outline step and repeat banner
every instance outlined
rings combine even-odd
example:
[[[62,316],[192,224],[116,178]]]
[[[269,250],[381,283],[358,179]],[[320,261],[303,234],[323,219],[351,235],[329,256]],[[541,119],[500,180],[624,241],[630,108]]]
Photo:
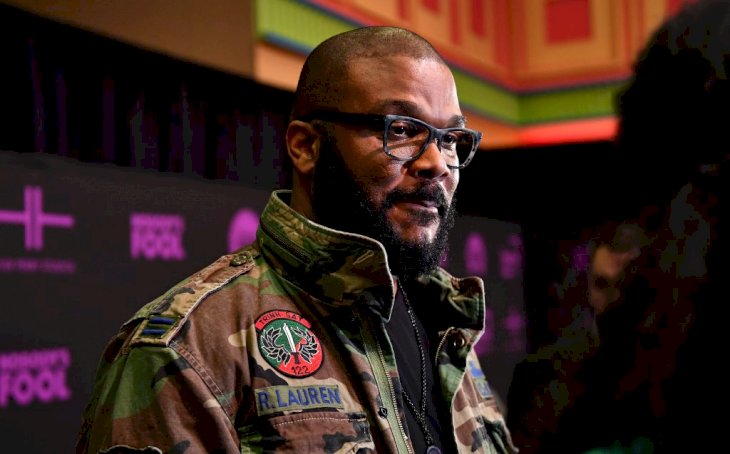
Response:
[[[3,452],[46,453],[72,452],[83,409],[90,394],[98,358],[106,342],[137,308],[212,260],[253,240],[259,216],[270,192],[234,183],[102,164],[90,164],[47,154],[0,151],[0,286],[3,295],[0,316],[0,438]],[[487,332],[478,348],[486,372],[497,392],[505,397],[513,366],[525,353],[525,326],[522,287],[522,241],[518,225],[474,217],[459,217],[443,263],[456,275],[482,275],[488,292]]]

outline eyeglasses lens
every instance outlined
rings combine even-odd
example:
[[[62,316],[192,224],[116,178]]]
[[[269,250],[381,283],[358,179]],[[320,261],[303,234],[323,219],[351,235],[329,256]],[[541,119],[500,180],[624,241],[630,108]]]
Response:
[[[390,154],[402,159],[410,159],[418,155],[430,136],[429,128],[424,124],[404,119],[393,120],[389,125],[385,135],[387,149]],[[462,162],[466,161],[471,153],[476,139],[473,134],[468,131],[456,129],[442,133],[438,140],[441,151],[448,165],[457,166]]]

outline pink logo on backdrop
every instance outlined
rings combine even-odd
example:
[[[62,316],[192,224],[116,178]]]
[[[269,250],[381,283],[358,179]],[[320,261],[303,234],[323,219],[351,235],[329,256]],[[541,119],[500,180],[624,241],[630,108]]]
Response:
[[[4,353],[0,353],[0,408],[7,407],[11,400],[21,406],[26,406],[36,401],[47,403],[55,401],[68,401],[71,397],[71,392],[67,385],[67,372],[71,362],[71,355],[68,348],[51,349]]]
[[[256,238],[256,233],[259,223],[259,215],[252,209],[245,208],[236,212],[229,225],[228,238],[228,248],[229,252],[235,251],[242,247],[250,244],[254,242]]]
[[[73,227],[75,222],[74,217],[68,214],[43,212],[43,192],[42,188],[35,186],[24,186],[24,207],[22,211],[0,210],[0,224],[15,224],[22,225],[25,230],[25,249],[28,251],[39,251],[43,249],[44,240],[43,233],[45,227],[65,228],[68,229]]]
[[[510,306],[507,316],[502,321],[502,325],[507,334],[504,349],[508,352],[519,352],[524,351],[525,345],[524,328],[526,324],[524,313],[514,306]]]
[[[502,247],[499,253],[500,267],[500,278],[507,280],[511,280],[521,276],[523,265],[523,243],[520,234],[514,233],[507,237],[506,245]]]
[[[182,239],[185,228],[185,219],[179,215],[174,215],[143,213],[132,213],[130,217],[130,253],[132,258],[141,258],[151,261],[157,259],[169,261],[177,261],[185,259],[186,255]]]
[[[24,204],[22,210],[0,210],[0,225],[21,225],[24,229],[24,247],[26,251],[35,252],[42,251],[44,247],[44,233],[46,228],[53,228],[72,229],[75,224],[75,218],[71,214],[48,212],[44,211],[43,190],[40,186],[25,185],[24,190]],[[0,257],[0,273],[9,273],[13,272],[22,273],[73,274],[76,270],[76,264],[73,260],[32,256],[23,257]]]
[[[464,248],[464,252],[465,268],[468,273],[481,276],[486,276],[488,267],[488,261],[487,246],[481,234],[472,231],[467,237]]]

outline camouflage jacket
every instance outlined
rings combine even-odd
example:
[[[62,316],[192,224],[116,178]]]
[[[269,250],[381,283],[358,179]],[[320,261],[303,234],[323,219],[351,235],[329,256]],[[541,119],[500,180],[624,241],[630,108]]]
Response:
[[[167,452],[172,453],[257,452],[336,453],[347,452],[413,452],[407,433],[394,354],[383,325],[389,318],[396,291],[382,244],[364,236],[336,231],[306,220],[283,201],[286,191],[275,192],[262,214],[256,244],[224,256],[142,308],[109,343],[100,362],[94,392],[85,412],[76,452]],[[442,396],[450,402],[455,439],[460,452],[514,452],[510,438],[472,347],[483,331],[484,299],[483,282],[478,278],[457,279],[440,269],[422,281],[440,314],[439,343],[435,353]]]

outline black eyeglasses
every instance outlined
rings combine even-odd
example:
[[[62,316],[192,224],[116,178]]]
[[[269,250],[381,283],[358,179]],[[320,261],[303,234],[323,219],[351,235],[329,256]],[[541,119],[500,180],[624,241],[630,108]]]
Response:
[[[478,147],[482,136],[481,132],[465,128],[436,128],[418,119],[400,115],[386,115],[351,113],[325,110],[314,112],[298,119],[305,121],[317,120],[354,125],[369,126],[383,131],[383,144],[384,152],[392,158],[402,161],[410,161],[418,159],[425,151],[429,143],[435,139],[448,167],[456,169],[463,169],[470,163]]]

